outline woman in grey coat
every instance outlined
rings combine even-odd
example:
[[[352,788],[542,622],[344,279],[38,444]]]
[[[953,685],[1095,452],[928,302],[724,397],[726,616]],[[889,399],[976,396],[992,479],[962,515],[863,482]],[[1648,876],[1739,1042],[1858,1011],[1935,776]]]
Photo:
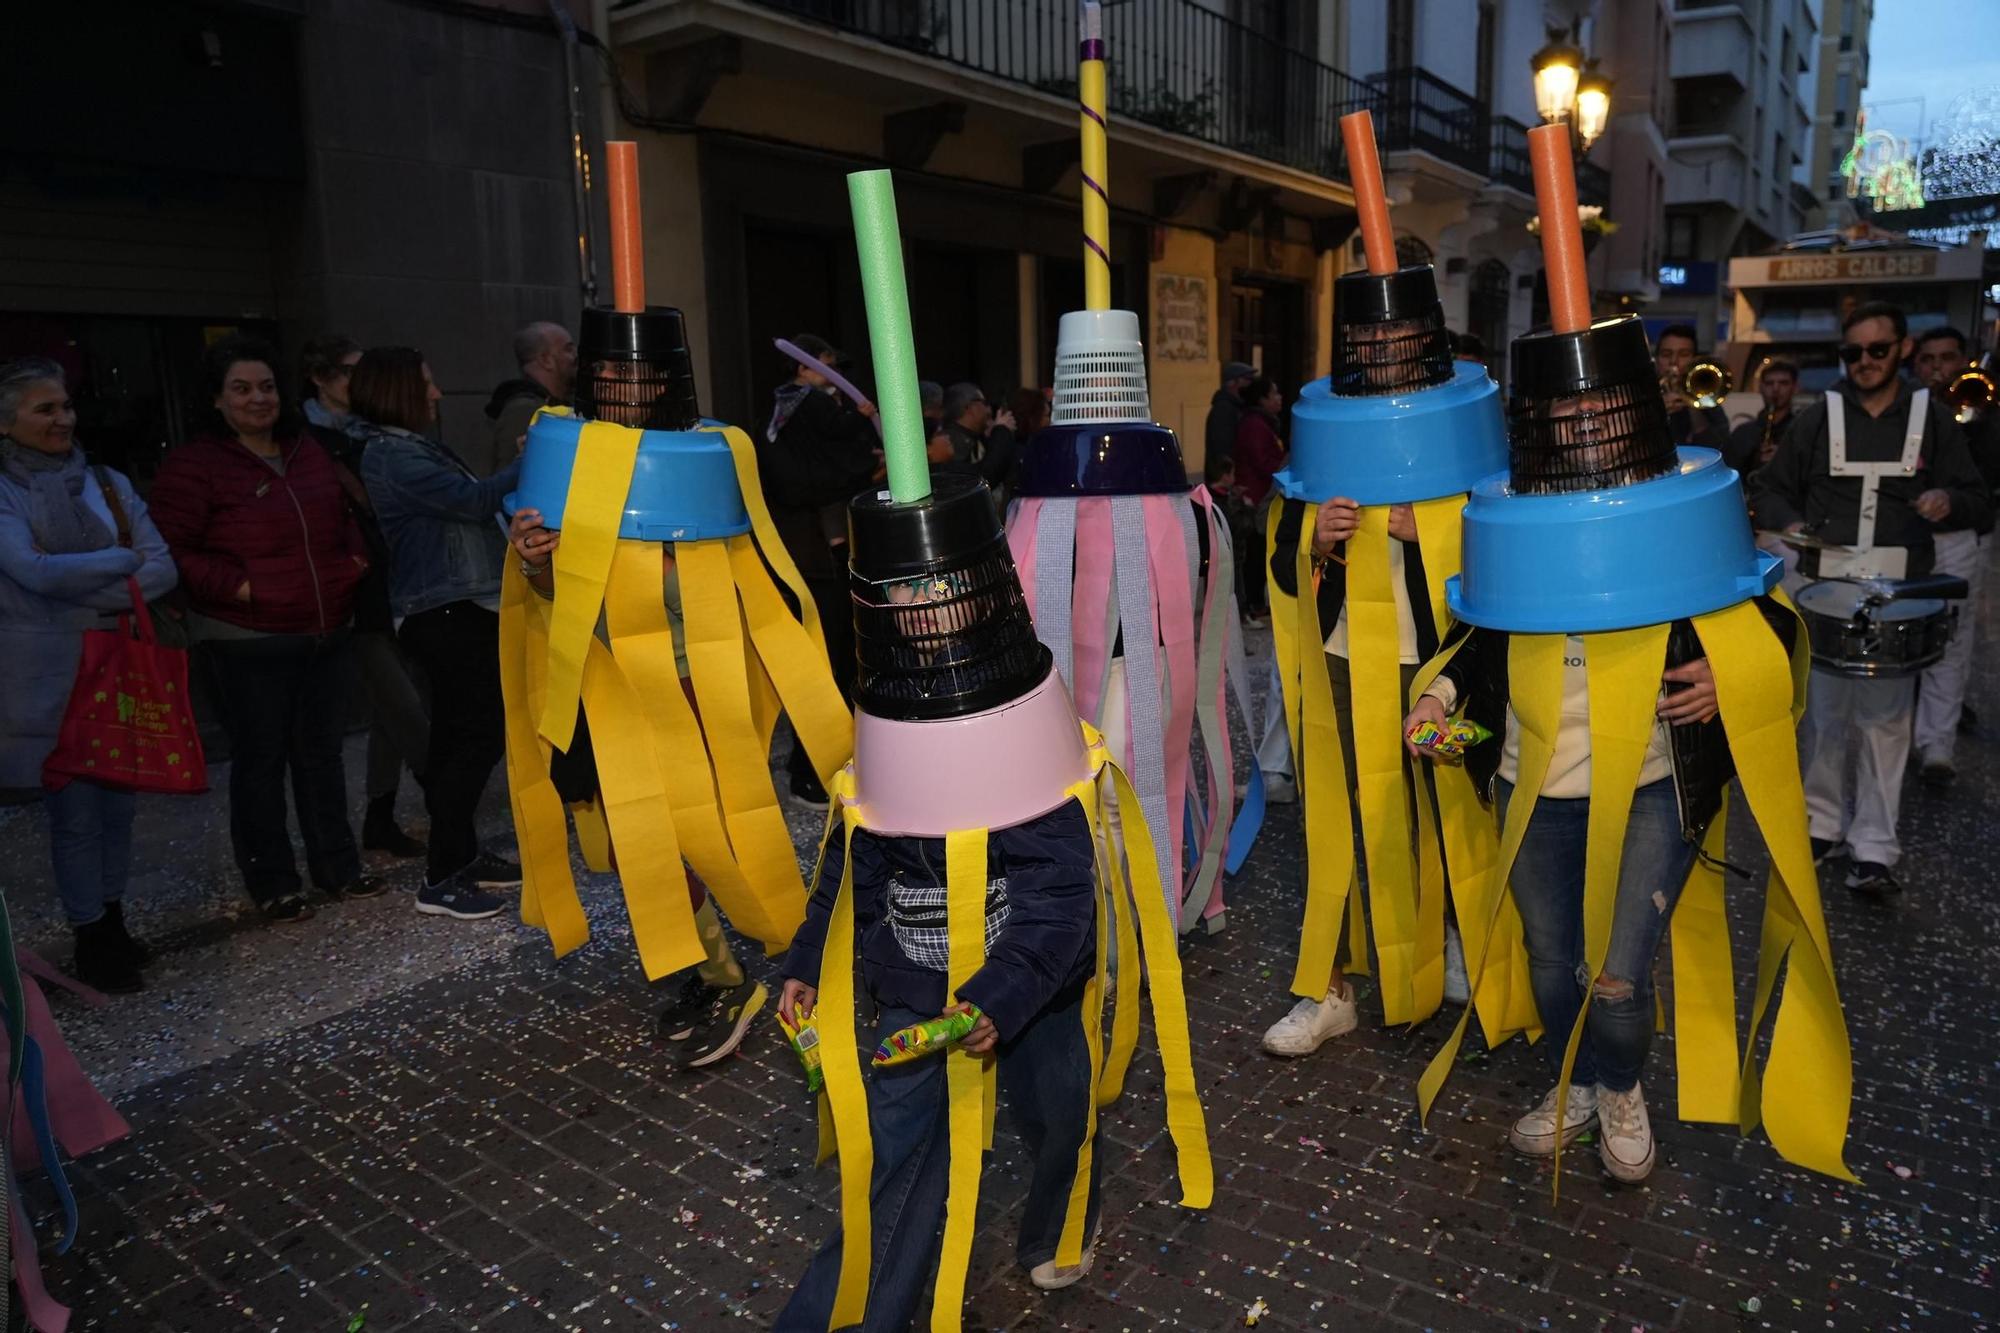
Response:
[[[42,789],[42,765],[54,747],[80,659],[84,631],[111,626],[132,605],[126,579],[136,577],[144,597],[156,598],[175,586],[176,573],[167,545],[125,476],[90,464],[74,439],[75,417],[61,367],[47,360],[23,359],[0,369],[0,588],[0,662],[6,662],[5,688],[0,690],[0,788],[39,790],[49,817],[56,889],[76,936],[75,971],[81,980],[104,991],[139,990],[145,950],[126,930],[121,907],[129,869],[135,796],[79,778],[56,790]],[[104,492],[108,484],[129,525],[131,545],[120,545],[117,517]]]

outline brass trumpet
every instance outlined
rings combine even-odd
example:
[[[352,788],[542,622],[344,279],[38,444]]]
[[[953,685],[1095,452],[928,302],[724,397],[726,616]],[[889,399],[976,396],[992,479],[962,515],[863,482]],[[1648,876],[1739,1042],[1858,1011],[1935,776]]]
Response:
[[[1944,399],[1954,410],[1954,419],[1962,425],[1978,420],[1991,410],[1996,399],[1996,381],[1988,372],[1978,369],[1968,369],[1956,377],[1944,391]]]
[[[1691,365],[1683,378],[1682,391],[1694,408],[1706,409],[1720,406],[1731,390],[1733,381],[1729,371],[1721,363],[1703,358]]]

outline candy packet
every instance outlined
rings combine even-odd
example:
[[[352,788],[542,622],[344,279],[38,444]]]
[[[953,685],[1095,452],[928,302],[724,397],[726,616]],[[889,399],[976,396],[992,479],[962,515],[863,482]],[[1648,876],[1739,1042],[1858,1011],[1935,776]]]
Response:
[[[791,1047],[805,1069],[808,1093],[816,1094],[821,1090],[824,1080],[816,1011],[810,1013],[798,1008],[795,1012],[797,1023],[788,1021],[781,1011],[777,1017]]]
[[[892,1066],[939,1052],[969,1035],[982,1016],[976,1006],[968,1006],[967,1010],[954,1012],[900,1029],[879,1044],[873,1056],[873,1064],[878,1067]]]
[[[1449,720],[1442,726],[1428,720],[1417,722],[1406,734],[1406,739],[1413,745],[1432,752],[1440,758],[1453,762],[1461,761],[1467,749],[1491,737],[1493,732],[1474,721],[1461,717]]]

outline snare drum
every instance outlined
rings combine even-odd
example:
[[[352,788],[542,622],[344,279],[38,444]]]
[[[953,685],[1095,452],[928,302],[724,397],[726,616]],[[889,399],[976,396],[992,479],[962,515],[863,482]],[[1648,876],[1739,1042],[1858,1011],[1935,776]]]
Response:
[[[1840,675],[1862,678],[1896,678],[1912,675],[1937,662],[1943,656],[1955,625],[1957,610],[1942,599],[1912,599],[1870,604],[1866,587],[1839,579],[1808,583],[1795,598],[1807,629],[1813,664]]]

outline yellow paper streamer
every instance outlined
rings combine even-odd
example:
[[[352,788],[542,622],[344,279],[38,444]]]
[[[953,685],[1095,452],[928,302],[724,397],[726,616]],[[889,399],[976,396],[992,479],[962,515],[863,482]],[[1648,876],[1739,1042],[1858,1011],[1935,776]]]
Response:
[[[557,749],[567,750],[572,741],[588,646],[593,639],[619,534],[623,508],[643,431],[593,420],[582,425],[564,509],[562,535],[553,562],[555,598],[547,644],[549,684],[538,726],[539,734]]]
[[[1398,617],[1389,564],[1388,505],[1363,506],[1356,535],[1347,545],[1345,606],[1348,632],[1350,689],[1349,711],[1354,753],[1344,757],[1354,768],[1367,871],[1367,898],[1379,971],[1378,982],[1386,1022],[1407,1025],[1435,1011],[1442,1000],[1442,902],[1438,902],[1436,939],[1419,940],[1419,910],[1401,727],[1405,709],[1401,681]]]
[[[1656,700],[1660,691],[1669,625],[1661,624],[1636,629],[1595,633],[1584,637],[1591,753],[1590,806],[1588,813],[1583,911],[1585,964],[1593,984],[1585,985],[1582,1005],[1569,1034],[1558,1084],[1554,1185],[1559,1198],[1564,1114],[1572,1069],[1608,954],[1614,920],[1624,845],[1635,790],[1649,742],[1657,724]],[[1538,800],[1540,795],[1520,792],[1516,799]]]
[[[1717,814],[1672,920],[1680,1117],[1692,1120],[1737,1120],[1744,1133],[1765,1122],[1773,1144],[1788,1161],[1851,1181],[1842,1153],[1851,1105],[1851,1057],[1809,845],[1795,735],[1807,676],[1807,646],[1802,625],[1789,659],[1754,601],[1692,618],[1716,684],[1719,711],[1742,786],[1772,857],[1748,1045],[1738,1071],[1732,966],[1719,863],[1727,840],[1724,814]],[[1592,807],[1586,855],[1585,958],[1593,977],[1601,974],[1608,947],[1630,798],[1651,730],[1669,626],[1583,635],[1591,699]],[[1498,866],[1502,880],[1510,872],[1551,752],[1560,709],[1562,635],[1516,635],[1510,641],[1512,704],[1522,732],[1519,785],[1503,831]],[[1464,1018],[1419,1079],[1419,1104],[1426,1116],[1461,1046]],[[1788,977],[1767,1060],[1768,1086],[1755,1066],[1756,1038],[1782,968]],[[1583,1011],[1569,1036],[1560,1088],[1565,1089],[1593,992],[1586,992]],[[1476,951],[1475,994],[1482,994],[1492,938]],[[1490,904],[1488,923],[1498,923],[1508,895]],[[1434,675],[1442,658],[1419,677],[1418,688]],[[1467,903],[1461,898],[1461,926],[1468,926]]]
[[[1564,639],[1556,635],[1514,635],[1509,640],[1509,672],[1512,706],[1521,731],[1515,798],[1511,801],[1502,833],[1495,875],[1498,883],[1506,884],[1527,828],[1536,797],[1546,780],[1560,720]],[[1446,1042],[1428,1064],[1418,1083],[1420,1119],[1425,1121],[1457,1057],[1474,1007],[1467,1005]],[[1494,893],[1481,947],[1475,954],[1472,934],[1466,936],[1469,977],[1475,996],[1482,990],[1487,962],[1499,938],[1498,924],[1507,895]]]
[[[1854,1180],[1842,1157],[1852,1096],[1852,1059],[1810,847],[1796,743],[1796,710],[1802,707],[1803,685],[1797,659],[1806,642],[1804,625],[1798,625],[1794,658],[1790,664],[1754,604],[1747,603],[1694,619],[1715,680],[1719,706],[1742,788],[1772,856],[1751,1032],[1758,1033],[1781,963],[1787,977],[1762,1081],[1754,1069],[1755,1040],[1746,1045],[1740,1124],[1746,1134],[1761,1118],[1774,1145],[1787,1160],[1841,1179]]]
[[[974,1236],[985,1143],[987,1081],[984,1073],[991,1060],[955,1045],[944,1053],[948,1106],[948,1186],[942,1248],[935,1286],[931,1323],[932,1333],[960,1333],[967,1272]],[[946,838],[948,969],[951,1004],[962,1002],[957,990],[983,965],[988,873],[987,830],[977,829],[949,833]]]
[[[1328,994],[1344,913],[1353,897],[1356,873],[1345,764],[1324,657],[1312,565],[1313,523],[1304,522],[1294,558],[1297,589],[1294,640],[1299,656],[1300,731],[1295,741],[1294,764],[1304,810],[1306,853],[1306,898],[1299,954],[1292,985],[1292,993],[1319,1001]],[[1366,973],[1366,948],[1350,957],[1351,970]]]
[[[1727,846],[1727,797],[1704,838],[1703,856],[1693,865],[1669,924],[1673,969],[1673,1012],[1679,1117],[1686,1121],[1734,1123],[1738,1118],[1740,1095],[1739,1046],[1735,1020],[1733,959],[1725,906],[1724,874],[1721,863]]]
[[[523,867],[522,911],[524,922],[547,929],[556,955],[560,957],[585,943],[589,927],[575,889],[560,798],[548,773],[549,750],[535,733],[537,669],[543,659],[528,646],[545,640],[545,612],[516,565],[509,561],[503,569],[500,626],[500,663],[507,745],[506,754],[509,794]]]

